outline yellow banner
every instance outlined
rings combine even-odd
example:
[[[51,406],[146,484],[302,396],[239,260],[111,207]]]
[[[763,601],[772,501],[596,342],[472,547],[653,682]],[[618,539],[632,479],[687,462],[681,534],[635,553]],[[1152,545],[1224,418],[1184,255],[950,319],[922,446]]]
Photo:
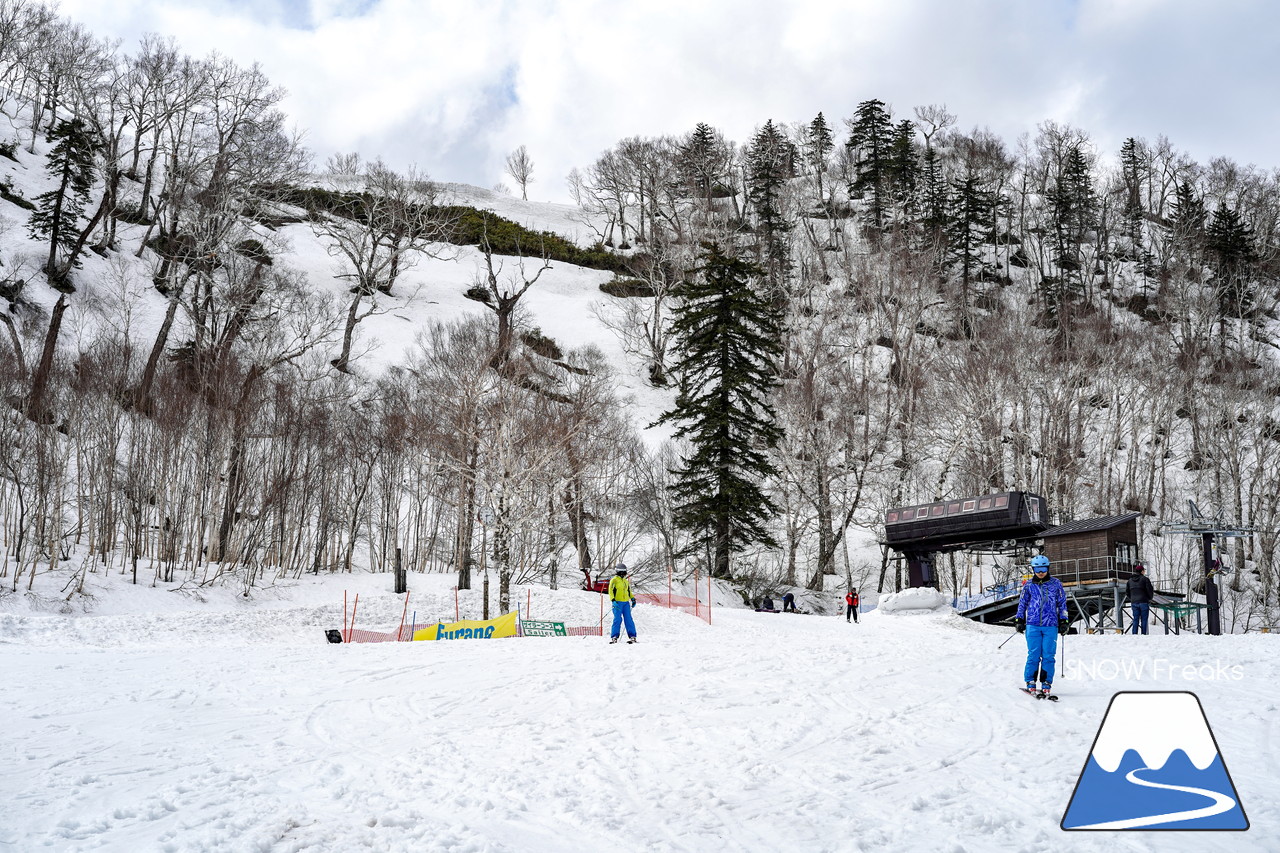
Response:
[[[433,640],[452,640],[515,637],[517,632],[517,611],[509,613],[488,621],[464,620],[453,623],[440,623],[416,630],[413,636],[414,641]]]

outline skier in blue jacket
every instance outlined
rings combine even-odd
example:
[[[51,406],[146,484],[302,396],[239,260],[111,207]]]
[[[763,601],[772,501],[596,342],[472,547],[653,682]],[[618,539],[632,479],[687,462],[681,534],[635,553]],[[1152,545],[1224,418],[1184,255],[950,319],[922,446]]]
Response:
[[[1035,691],[1037,672],[1043,673],[1039,691],[1043,697],[1049,696],[1055,671],[1057,636],[1066,633],[1068,626],[1065,590],[1060,580],[1049,576],[1049,559],[1042,554],[1032,558],[1033,579],[1024,585],[1018,605],[1015,623],[1019,633],[1025,632],[1028,648],[1028,656],[1024,671],[1027,691]]]

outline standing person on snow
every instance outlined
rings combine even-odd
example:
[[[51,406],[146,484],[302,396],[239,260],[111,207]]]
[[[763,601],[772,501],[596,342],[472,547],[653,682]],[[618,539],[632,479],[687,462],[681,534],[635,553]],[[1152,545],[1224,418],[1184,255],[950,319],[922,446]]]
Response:
[[[1041,670],[1044,678],[1040,685],[1040,695],[1049,697],[1056,666],[1057,635],[1066,633],[1068,626],[1065,590],[1060,580],[1049,576],[1049,559],[1042,554],[1032,558],[1033,579],[1024,585],[1018,605],[1015,622],[1017,631],[1026,634],[1029,655],[1023,672],[1028,692],[1036,689],[1036,673]]]
[[[627,566],[621,562],[617,564],[615,575],[609,582],[608,593],[612,603],[613,615],[613,620],[611,632],[611,643],[618,643],[621,625],[625,621],[628,637],[628,643],[635,643],[638,638],[631,611],[635,601],[627,575]]]
[[[846,622],[858,622],[858,610],[860,603],[860,599],[856,589],[850,589],[846,596]]]
[[[1148,634],[1148,623],[1150,606],[1154,593],[1153,585],[1145,575],[1145,567],[1140,563],[1135,566],[1135,574],[1127,580],[1127,594],[1131,606],[1132,618],[1132,624],[1131,633],[1138,634],[1140,625],[1142,634]]]

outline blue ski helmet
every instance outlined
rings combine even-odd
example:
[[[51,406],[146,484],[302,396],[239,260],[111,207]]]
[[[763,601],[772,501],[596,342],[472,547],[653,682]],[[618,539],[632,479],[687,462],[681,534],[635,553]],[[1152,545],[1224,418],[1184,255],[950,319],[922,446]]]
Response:
[[[1050,563],[1049,559],[1043,555],[1037,555],[1031,559],[1031,566],[1033,571],[1048,571]]]

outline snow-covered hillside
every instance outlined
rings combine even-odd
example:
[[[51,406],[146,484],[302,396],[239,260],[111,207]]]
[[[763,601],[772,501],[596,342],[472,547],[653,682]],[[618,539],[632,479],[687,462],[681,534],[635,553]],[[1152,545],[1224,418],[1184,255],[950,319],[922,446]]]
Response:
[[[431,250],[440,257],[413,258],[413,266],[400,276],[391,296],[380,296],[378,310],[358,326],[352,370],[374,377],[390,366],[403,364],[428,325],[491,312],[486,306],[463,295],[483,271],[483,255],[475,247],[439,245]],[[620,397],[635,408],[634,423],[643,431],[670,403],[672,393],[655,389],[643,381],[640,365],[629,362],[616,336],[594,318],[594,306],[614,299],[598,289],[613,274],[557,261],[520,302],[524,321],[566,349],[590,346],[600,349],[616,372]],[[102,255],[85,252],[69,307],[70,329],[63,345],[84,344],[106,330],[124,333],[143,351],[150,347],[166,311],[166,299],[150,284],[157,259],[152,251],[136,256],[146,228],[121,222],[119,249]],[[588,246],[596,239],[591,218],[576,207],[562,204],[527,202],[505,194],[461,184],[441,184],[441,202],[490,210],[531,230],[557,233],[577,245]],[[257,223],[251,229],[282,266],[301,272],[314,290],[344,297],[350,284],[339,278],[343,266],[305,222],[296,222],[273,229]],[[27,279],[24,299],[49,311],[59,296],[38,271],[48,244],[31,239],[27,228],[28,210],[0,199],[0,270]],[[8,180],[16,194],[30,201],[55,186],[44,168],[49,145],[41,138],[36,141],[34,154],[19,146],[14,151],[15,160],[0,159],[0,180]],[[19,130],[6,115],[0,114],[0,140],[20,138]],[[647,439],[656,444],[671,433],[669,427],[648,430]],[[122,194],[127,203],[139,192],[138,184],[125,179]],[[509,272],[517,266],[518,258],[497,257]],[[34,338],[42,331],[35,322],[27,332]],[[100,185],[90,198],[93,206],[100,200]],[[333,182],[316,176],[317,186]],[[300,217],[304,212],[294,208],[288,212]]]
[[[185,594],[117,587],[96,575],[89,586],[100,613],[0,615],[5,804],[0,813],[0,849],[73,851],[592,851],[1045,851],[1270,851],[1280,830],[1277,638],[1270,636],[1067,636],[1057,704],[1033,701],[1015,691],[1023,655],[1020,639],[996,650],[1005,633],[940,611],[871,612],[854,626],[839,618],[715,608],[711,626],[682,613],[639,607],[640,644],[612,646],[599,637],[335,646],[324,642],[323,629],[342,625],[342,592],[361,593],[362,627],[396,627],[405,601],[388,593],[387,575],[321,577],[262,591],[249,601],[215,589]],[[1058,826],[1113,692],[1129,689],[1197,692],[1252,825],[1246,833],[1063,833]],[[453,616],[452,576],[413,574],[409,607],[421,621]],[[595,594],[535,588],[534,617],[574,621],[599,612]],[[1239,667],[1239,676],[1210,676],[1215,661]]]

